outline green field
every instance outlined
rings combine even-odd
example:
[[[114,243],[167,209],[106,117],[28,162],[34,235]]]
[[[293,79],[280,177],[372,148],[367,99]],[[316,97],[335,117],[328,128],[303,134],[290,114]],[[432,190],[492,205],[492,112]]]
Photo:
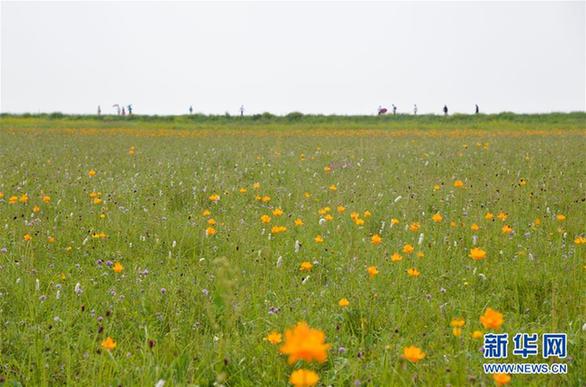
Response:
[[[586,385],[585,329],[586,253],[586,113],[543,115],[332,117],[324,116],[182,117],[0,116],[0,379],[10,385],[152,386],[162,379],[169,385],[287,386],[293,370],[314,370],[322,386],[463,385],[495,385],[493,377],[483,373],[482,333],[509,333],[509,358],[493,362],[567,363],[566,375],[511,375],[511,386]],[[543,359],[541,354],[526,359],[511,355],[514,334],[564,332],[568,337],[568,357]],[[284,347],[286,331],[302,321],[325,333],[326,360],[313,344],[317,332],[296,344],[303,360],[291,363],[279,350]],[[504,322],[484,325],[480,319],[489,307],[503,315]],[[414,362],[402,357],[407,346],[419,347],[426,357]],[[281,333],[283,342],[272,344],[266,337],[272,332]],[[475,247],[487,253],[482,260],[469,257]]]

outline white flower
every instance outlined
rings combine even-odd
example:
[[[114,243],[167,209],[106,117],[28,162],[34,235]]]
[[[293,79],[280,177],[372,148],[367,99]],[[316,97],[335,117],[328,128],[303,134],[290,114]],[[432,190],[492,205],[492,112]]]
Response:
[[[83,292],[83,288],[82,290],[81,286],[79,282],[75,284],[74,292],[79,296]]]

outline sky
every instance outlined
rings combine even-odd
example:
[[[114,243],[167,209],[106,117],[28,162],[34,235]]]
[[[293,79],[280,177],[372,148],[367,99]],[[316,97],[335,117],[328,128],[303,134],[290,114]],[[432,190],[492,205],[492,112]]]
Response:
[[[411,114],[416,103],[420,113],[440,113],[445,103],[452,112],[473,113],[475,103],[486,113],[508,111],[529,113],[586,110],[586,2],[287,2],[95,2],[27,2],[2,0],[0,12],[1,28],[0,111],[15,113],[53,112],[95,114],[99,104],[103,113],[114,113],[113,104],[132,104],[136,114],[186,114],[191,104],[195,112],[210,114],[237,114],[242,104],[247,114],[269,112],[282,115],[292,111],[327,114],[374,114],[379,105],[390,108],[395,103],[399,112]]]

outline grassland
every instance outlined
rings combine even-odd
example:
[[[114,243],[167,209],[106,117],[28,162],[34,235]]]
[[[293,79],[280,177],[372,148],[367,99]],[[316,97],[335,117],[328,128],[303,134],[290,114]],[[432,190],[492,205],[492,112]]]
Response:
[[[586,153],[586,117],[585,113],[541,115],[334,117],[293,115],[286,117],[191,117],[0,116],[0,379],[11,385],[153,385],[162,379],[168,385],[286,386],[294,369],[309,369],[319,374],[319,385],[359,385],[495,385],[492,377],[483,373],[482,333],[567,332],[568,358],[509,357],[508,362],[561,362],[569,365],[567,375],[512,375],[511,386],[582,385],[586,383],[585,313]],[[272,333],[283,333],[302,320],[325,334],[327,360],[289,363]],[[486,326],[479,320],[489,307],[503,314],[502,327]],[[401,357],[408,346],[418,346],[426,356],[417,362]],[[475,247],[487,253],[483,260],[469,257]]]

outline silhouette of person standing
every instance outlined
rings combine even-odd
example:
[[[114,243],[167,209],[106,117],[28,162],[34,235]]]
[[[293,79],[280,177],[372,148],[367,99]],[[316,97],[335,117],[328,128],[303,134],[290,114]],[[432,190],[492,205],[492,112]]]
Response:
[[[243,117],[245,109],[244,110],[244,105],[241,105],[240,110],[240,116]]]
[[[128,114],[131,115],[132,115],[132,106],[130,103],[127,107],[128,109]]]
[[[479,107],[476,103],[475,108],[475,114],[479,114]]]
[[[444,105],[443,110],[445,116],[449,115],[448,114],[448,109],[447,105]]]
[[[127,115],[126,114],[125,108],[123,107],[122,106],[121,115],[123,116]]]
[[[193,108],[190,104],[189,111],[190,116],[193,112]]]
[[[418,109],[416,103],[414,106],[414,110],[412,111],[414,111],[414,115],[417,115]]]
[[[393,111],[393,115],[396,115],[397,109],[397,108],[393,103],[392,107]]]
[[[101,108],[99,104],[97,110],[97,115],[100,116],[101,114]]]

